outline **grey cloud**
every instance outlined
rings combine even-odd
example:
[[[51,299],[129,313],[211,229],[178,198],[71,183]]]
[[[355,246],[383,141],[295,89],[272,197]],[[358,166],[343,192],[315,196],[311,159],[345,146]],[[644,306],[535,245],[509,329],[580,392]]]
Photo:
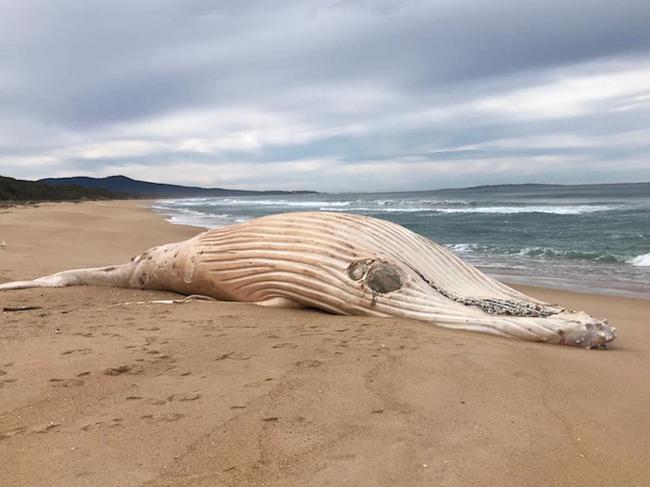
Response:
[[[364,164],[420,158],[425,161],[465,161],[546,155],[574,157],[578,154],[598,162],[605,157],[622,160],[647,154],[647,147],[600,147],[495,148],[463,149],[466,145],[486,143],[492,140],[562,132],[585,136],[637,130],[650,122],[650,107],[639,100],[639,91],[608,96],[604,109],[593,102],[591,111],[570,116],[543,116],[522,110],[522,117],[481,109],[475,102],[572,77],[608,75],[649,66],[650,10],[644,1],[486,1],[171,1],[15,1],[9,1],[0,22],[0,124],[8,136],[0,136],[0,172],[37,177],[59,172],[100,173],[103,167],[126,167],[130,161],[155,167],[187,160],[206,165],[233,164],[259,164],[260,170],[244,185],[264,185],[264,164],[329,159],[340,170],[340,164]],[[222,110],[266,113],[281,125],[288,119],[310,134],[306,139],[261,141],[259,147],[221,148],[210,152],[185,149],[180,136],[134,132],[127,137],[161,142],[151,153],[88,159],[74,154],[74,147],[111,142],[121,128],[148,121],[153,123],[176,114]],[[15,156],[56,157],[56,164],[25,168],[15,164],[3,168],[3,161]],[[224,126],[184,138],[218,137],[231,132],[261,132],[254,119],[237,129]],[[322,188],[333,189],[337,181],[319,177],[327,172],[320,168],[311,174]],[[629,178],[650,176],[633,164]],[[615,113],[610,106],[623,107],[627,103],[633,107]],[[489,176],[474,173],[472,184]],[[577,179],[582,170],[568,171]]]

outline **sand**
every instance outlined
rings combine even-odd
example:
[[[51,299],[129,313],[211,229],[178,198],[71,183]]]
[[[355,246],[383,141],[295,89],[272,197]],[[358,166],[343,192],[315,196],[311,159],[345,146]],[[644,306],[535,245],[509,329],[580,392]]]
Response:
[[[313,486],[484,486],[646,486],[650,477],[650,301],[529,288],[524,291],[543,299],[606,317],[619,328],[619,338],[608,351],[589,351],[445,330],[417,321],[333,316],[314,311],[269,309],[241,303],[195,302],[184,304],[149,304],[142,301],[176,298],[172,293],[83,287],[1,292],[0,307],[37,306],[34,310],[0,312],[0,484],[10,486],[228,486],[232,485]],[[0,210],[0,277],[0,281],[29,278],[69,268],[121,263],[153,245],[188,238],[200,229],[171,225],[136,202],[91,202]]]

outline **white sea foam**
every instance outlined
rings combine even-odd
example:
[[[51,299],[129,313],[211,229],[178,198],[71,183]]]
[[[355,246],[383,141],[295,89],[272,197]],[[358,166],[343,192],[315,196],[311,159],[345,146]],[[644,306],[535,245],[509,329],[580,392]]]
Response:
[[[516,214],[537,213],[563,215],[579,215],[581,214],[614,210],[619,208],[612,206],[594,206],[582,205],[580,206],[520,206],[522,207],[509,206],[450,208],[418,207],[401,207],[393,208],[367,207],[357,207],[351,206],[344,209],[323,206],[319,208],[322,211],[366,212],[387,213],[419,213],[423,212],[449,214]]]
[[[236,223],[242,223],[249,220],[247,218],[226,213],[222,214],[209,213],[197,211],[185,208],[173,207],[161,205],[153,205],[152,208],[167,215],[166,221],[174,224],[194,226],[204,228],[216,228]]]
[[[563,215],[577,215],[587,213],[606,211],[617,209],[616,207],[600,205],[599,206],[585,205],[577,206],[503,206],[485,207],[463,208],[448,208],[434,210],[443,213],[467,213],[490,214],[508,214],[531,213],[541,213]]]
[[[631,265],[642,267],[646,267],[650,266],[650,253],[642,255],[641,255],[629,260],[628,263],[633,264]]]
[[[282,199],[261,199],[227,198],[221,198],[217,199],[211,199],[203,201],[191,201],[187,200],[181,203],[184,205],[203,206],[241,206],[282,207],[312,208],[327,207],[339,207],[348,206],[352,203],[349,201],[316,201],[306,200],[298,201]]]
[[[478,247],[476,244],[464,243],[460,243],[456,244],[452,244],[446,245],[447,248],[455,252],[460,253],[465,253],[470,252],[474,250]]]
[[[459,200],[439,200],[425,199],[415,200],[393,199],[361,199],[339,200],[309,200],[265,199],[233,198],[212,198],[214,199],[188,200],[181,201],[183,205],[228,206],[255,206],[319,208],[342,208],[347,207],[360,210],[365,209],[369,211],[376,210],[404,210],[426,211],[431,208],[437,208],[443,206],[464,206],[473,204],[468,202]]]
[[[337,211],[367,213],[419,213],[424,212],[448,214],[504,214],[537,213],[564,215],[574,215],[615,210],[621,208],[613,205],[516,205],[508,205],[492,206],[486,202],[476,202],[460,200],[406,199],[370,199],[328,200],[324,199],[314,200],[307,199],[241,198],[192,198],[190,199],[173,199],[159,200],[157,204],[165,209],[201,207],[206,208],[231,207],[253,207],[294,210],[303,209],[326,211]]]
[[[390,208],[368,207],[351,207],[340,209],[342,208],[335,208],[328,206],[323,206],[318,209],[321,211],[357,213],[364,213],[368,212],[375,213],[413,213],[432,212],[436,210],[429,208],[410,208],[406,207],[398,208]]]

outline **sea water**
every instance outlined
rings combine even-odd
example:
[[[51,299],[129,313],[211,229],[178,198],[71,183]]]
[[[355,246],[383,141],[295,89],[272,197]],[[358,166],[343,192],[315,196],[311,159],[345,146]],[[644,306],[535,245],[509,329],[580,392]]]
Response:
[[[170,222],[209,228],[244,222],[263,215],[296,211],[318,211],[354,213],[386,219],[402,225],[439,243],[493,277],[510,282],[594,292],[650,298],[650,184],[621,184],[613,185],[552,186],[542,185],[493,186],[453,190],[399,193],[363,193],[199,198],[158,200],[153,208],[167,215]]]

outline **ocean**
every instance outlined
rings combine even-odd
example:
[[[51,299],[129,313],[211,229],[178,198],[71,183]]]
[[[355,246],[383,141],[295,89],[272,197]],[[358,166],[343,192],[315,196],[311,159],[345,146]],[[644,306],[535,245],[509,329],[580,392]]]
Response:
[[[243,222],[260,216],[291,211],[320,211],[356,213],[386,219],[402,225],[439,243],[493,277],[510,282],[582,291],[650,298],[650,184],[618,184],[612,185],[551,186],[541,185],[490,186],[464,189],[397,193],[363,193],[168,199],[155,201],[152,208],[168,216],[169,222],[210,228]]]

